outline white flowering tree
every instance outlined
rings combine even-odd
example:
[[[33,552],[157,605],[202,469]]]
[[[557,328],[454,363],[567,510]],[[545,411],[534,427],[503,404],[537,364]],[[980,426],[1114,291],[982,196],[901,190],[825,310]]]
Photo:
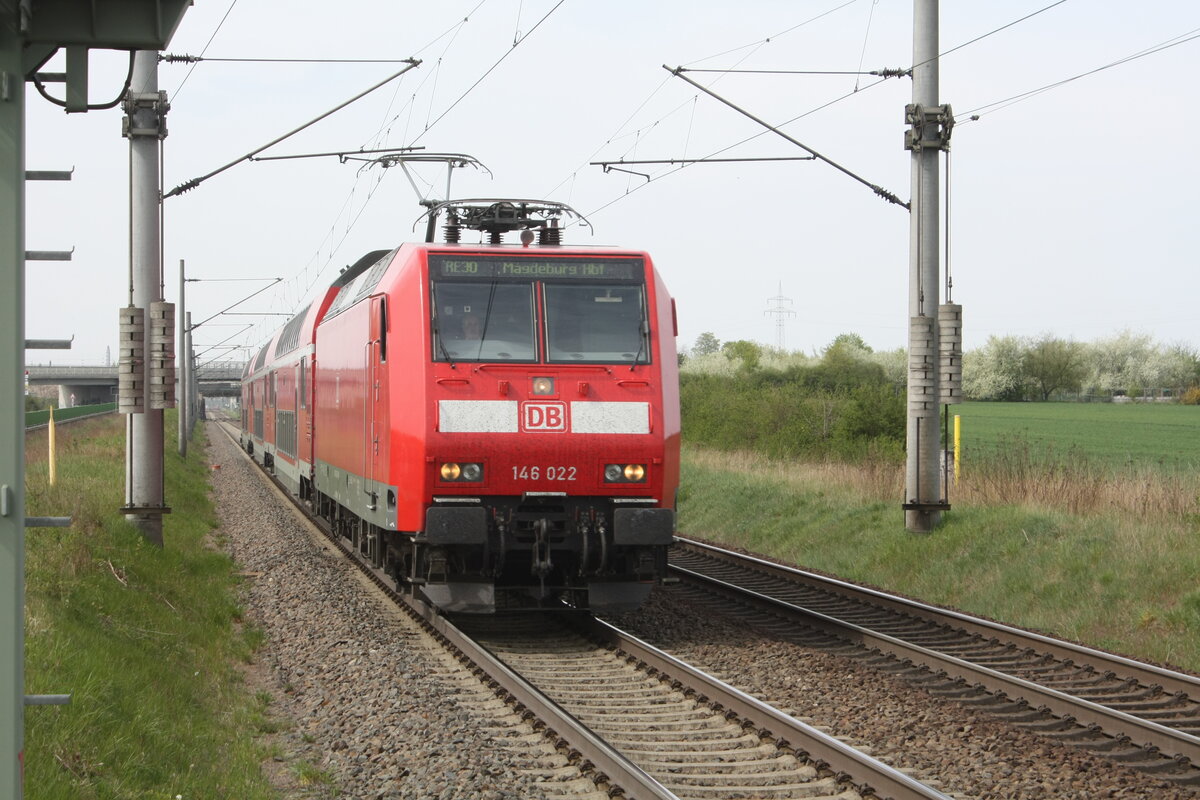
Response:
[[[963,391],[968,398],[976,400],[1024,400],[1027,388],[1027,378],[1025,370],[1025,358],[1029,348],[1028,340],[1020,337],[992,335],[983,347],[965,353],[963,364]]]

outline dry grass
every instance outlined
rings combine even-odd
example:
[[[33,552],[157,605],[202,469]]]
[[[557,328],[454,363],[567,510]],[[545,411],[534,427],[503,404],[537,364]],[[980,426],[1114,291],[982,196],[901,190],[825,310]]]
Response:
[[[953,506],[980,507],[1005,506],[1064,512],[1084,517],[1097,516],[1189,522],[1200,518],[1200,474],[1136,466],[1120,471],[1096,467],[1081,459],[1068,463],[1039,463],[1026,451],[1014,451],[976,464],[969,470],[962,471],[958,482],[948,486]],[[810,463],[780,461],[750,452],[729,453],[688,447],[689,458],[698,465],[750,474],[772,475],[794,486],[818,486],[826,492],[844,493],[869,502],[898,502],[904,493],[904,466],[880,461],[852,464],[833,462]]]
[[[1193,474],[1165,472],[1149,467],[1137,467],[1117,475],[1090,468],[1086,465],[1033,468],[1003,464],[990,465],[967,472],[953,489],[962,502],[978,505],[1018,505],[1064,511],[1083,516],[1114,514],[1142,519],[1154,518],[1179,519],[1200,514],[1200,476]]]

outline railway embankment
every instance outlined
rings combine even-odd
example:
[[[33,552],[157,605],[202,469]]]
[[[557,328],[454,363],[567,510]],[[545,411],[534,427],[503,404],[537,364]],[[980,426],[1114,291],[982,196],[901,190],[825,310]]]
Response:
[[[238,591],[244,579],[234,561],[223,552],[208,483],[211,465],[199,446],[185,462],[167,442],[166,491],[173,513],[165,518],[165,548],[148,546],[122,516],[124,432],[123,418],[111,415],[77,422],[58,430],[57,481],[49,486],[45,429],[27,434],[27,515],[73,517],[70,529],[29,529],[26,538],[26,693],[71,693],[70,705],[28,708],[25,719],[25,785],[29,796],[43,798],[144,797],[217,797],[268,798],[277,796],[259,766],[272,747],[266,737],[281,724],[270,717],[270,697],[255,693],[242,677],[262,638],[259,630],[246,622]]]
[[[1087,474],[1044,473],[1039,495],[1020,482],[1037,476],[981,476],[973,480],[1011,481],[1002,491],[963,482],[949,489],[952,509],[932,535],[906,533],[899,507],[904,478],[890,465],[795,464],[755,456],[685,448],[679,518],[681,533],[949,607],[1196,673],[1200,668],[1200,480],[1150,471],[1123,478],[1099,477],[1089,484]],[[1072,495],[1087,494],[1087,500],[1072,511]]]

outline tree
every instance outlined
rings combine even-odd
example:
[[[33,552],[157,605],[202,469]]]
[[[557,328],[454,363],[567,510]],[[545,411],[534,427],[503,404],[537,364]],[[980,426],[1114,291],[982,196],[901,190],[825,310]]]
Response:
[[[744,369],[752,371],[758,367],[761,354],[760,346],[753,342],[745,340],[729,341],[722,345],[721,350],[729,360],[740,360]]]
[[[1084,358],[1084,348],[1078,343],[1055,338],[1047,334],[1028,348],[1024,360],[1024,374],[1035,385],[1043,401],[1048,400],[1052,393],[1061,389],[1078,389],[1088,370]]]
[[[718,352],[721,348],[721,344],[719,340],[713,333],[707,331],[701,333],[697,338],[692,350],[693,354],[697,356],[709,355]]]
[[[870,360],[882,368],[887,381],[897,386],[906,386],[908,371],[908,359],[907,350],[903,347],[888,351],[877,351],[870,354]]]
[[[1157,348],[1149,335],[1133,333],[1127,330],[1116,336],[1094,342],[1087,350],[1088,373],[1086,379],[1086,386],[1089,392],[1108,394],[1126,393],[1132,390],[1137,395],[1143,387],[1159,385],[1159,377],[1153,367]]]
[[[819,364],[807,370],[805,380],[809,386],[833,390],[883,383],[885,379],[884,369],[871,358],[871,349],[855,334],[843,334],[836,338],[825,350]]]
[[[853,332],[839,334],[830,344],[826,349],[826,353],[836,348],[847,349],[854,351],[858,351],[864,354],[869,354],[873,352],[872,348],[869,346],[861,336]]]
[[[999,337],[992,335],[984,347],[969,352],[964,355],[963,382],[964,394],[973,400],[1003,400],[1010,401],[1024,399],[1026,386],[1024,368],[1024,358],[1028,348],[1027,342],[1020,338],[1012,336]]]

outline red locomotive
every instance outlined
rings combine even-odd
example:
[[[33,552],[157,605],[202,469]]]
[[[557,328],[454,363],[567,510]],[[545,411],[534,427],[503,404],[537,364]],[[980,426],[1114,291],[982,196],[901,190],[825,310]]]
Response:
[[[283,327],[249,364],[243,379],[242,444],[374,564],[445,610],[482,612],[556,598],[598,611],[636,608],[666,571],[666,550],[674,534],[680,430],[674,303],[646,252],[563,246],[558,218],[571,210],[555,203],[487,200],[445,203],[430,211],[430,232],[439,213],[446,216],[446,244],[422,243],[371,253],[343,272],[327,292]],[[486,231],[490,245],[459,244],[462,228]],[[501,244],[503,233],[521,231],[522,245]]]

